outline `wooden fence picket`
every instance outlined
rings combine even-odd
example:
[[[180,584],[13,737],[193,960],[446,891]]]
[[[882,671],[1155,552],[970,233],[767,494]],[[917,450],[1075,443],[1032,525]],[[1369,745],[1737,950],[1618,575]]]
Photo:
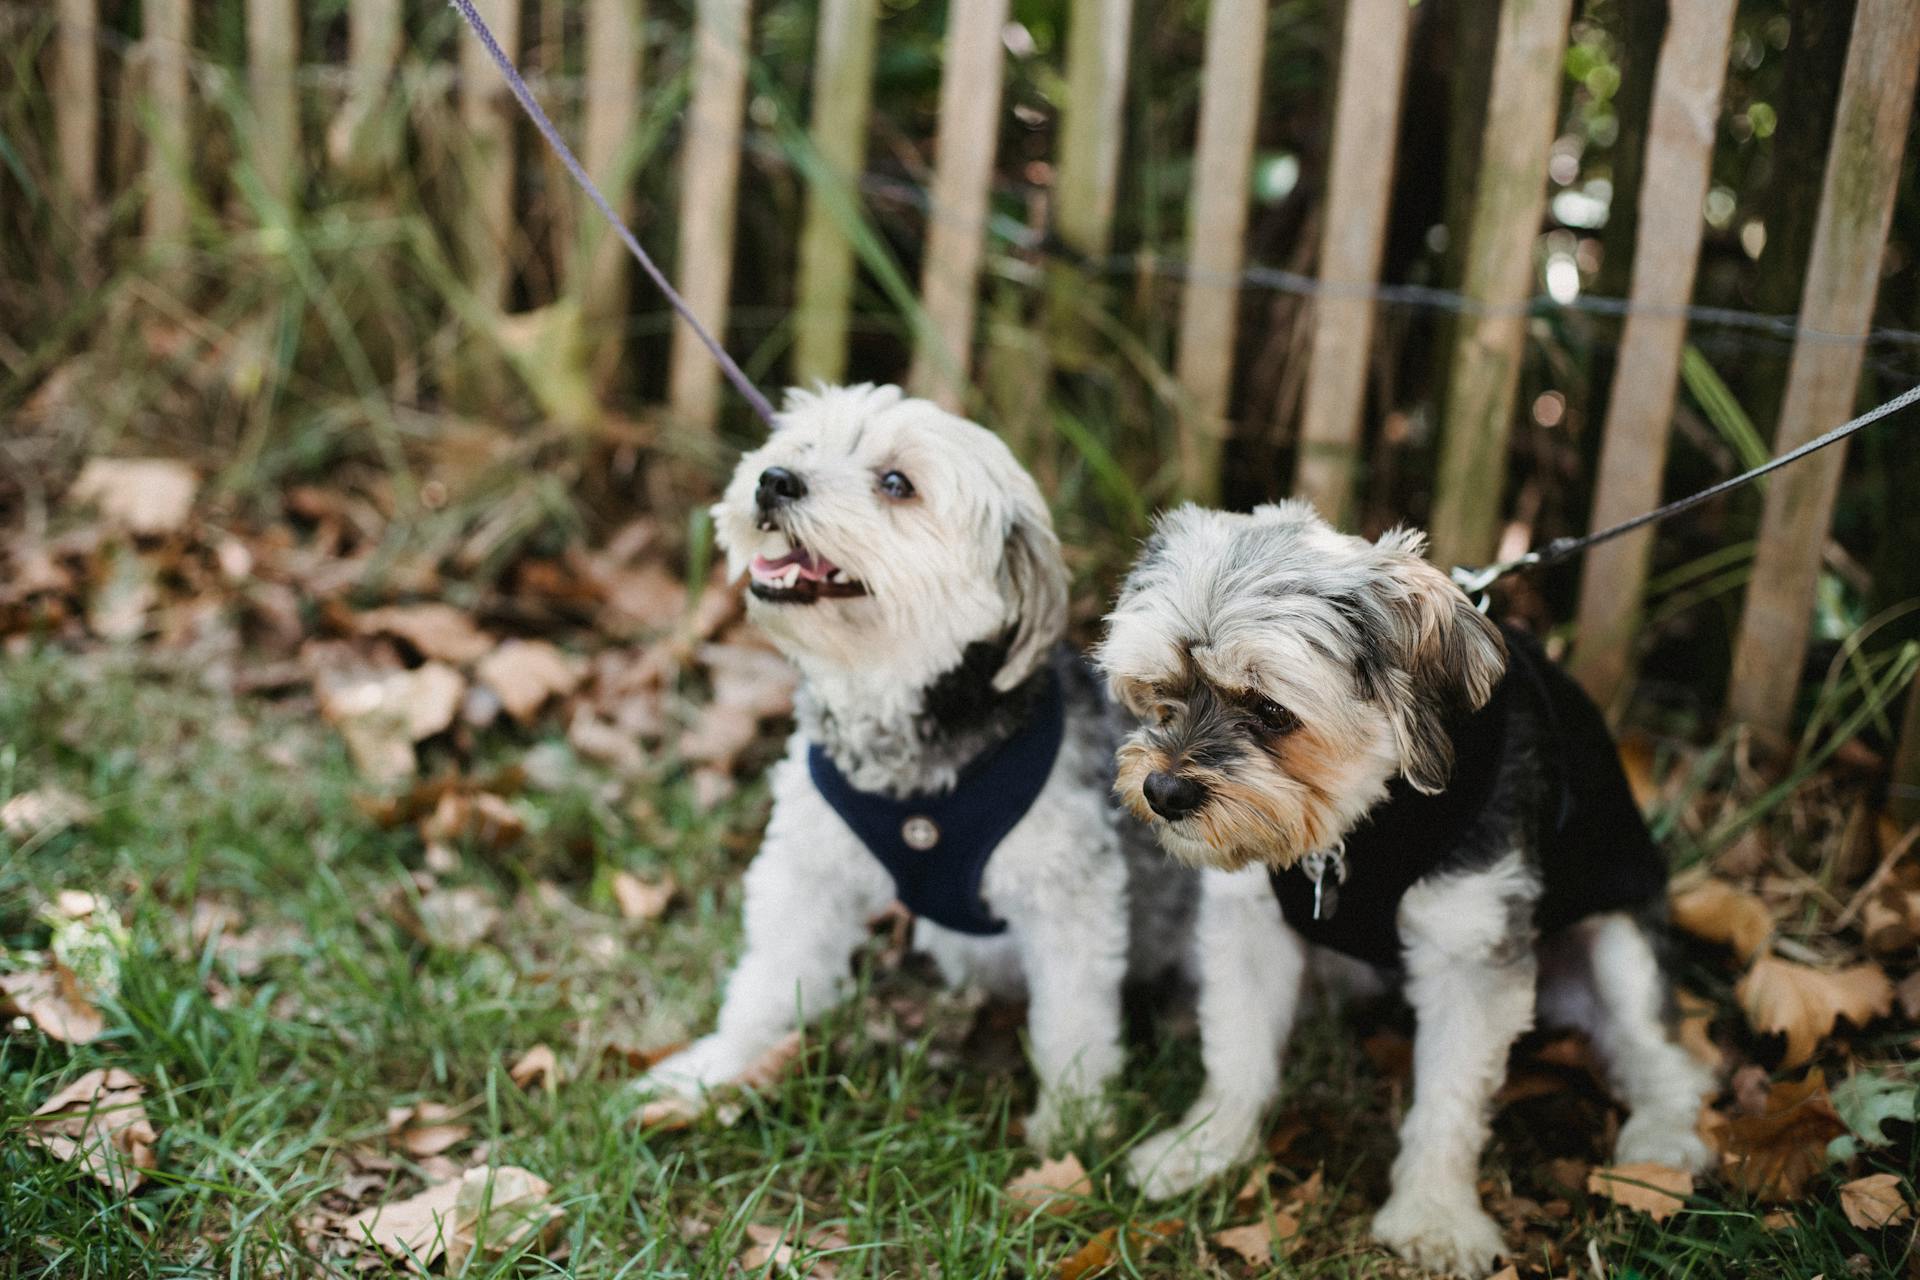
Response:
[[[403,15],[400,0],[349,0],[348,15],[347,84],[345,103],[328,130],[327,149],[330,161],[338,168],[367,177],[377,176],[369,147],[388,93],[389,83],[399,60],[404,40]]]
[[[1635,308],[1626,321],[1612,381],[1590,521],[1592,529],[1611,525],[1658,505],[1686,333],[1683,309],[1691,299],[1704,225],[1703,216],[1737,0],[1699,0],[1672,7],[1656,68],[1644,175],[1641,182],[1630,298]],[[1648,528],[1595,547],[1583,560],[1574,673],[1601,705],[1610,705],[1627,680],[1653,534]]]
[[[1377,284],[1385,242],[1412,10],[1403,0],[1350,0],[1344,26],[1337,85],[1327,196],[1317,274],[1329,289],[1314,300],[1312,343],[1296,467],[1295,493],[1310,499],[1327,519],[1339,524],[1349,515],[1361,442],[1375,309],[1370,290]]]
[[[1258,123],[1268,15],[1266,0],[1214,0],[1209,12],[1188,228],[1188,275],[1183,284],[1175,370],[1183,395],[1179,438],[1184,496],[1209,504],[1218,498],[1221,451],[1227,434],[1250,188],[1250,177]],[[1385,0],[1389,7],[1405,8],[1403,0]]]
[[[513,276],[515,159],[513,141],[517,106],[478,40],[462,39],[459,44],[459,114],[467,145],[467,195],[463,236],[473,292],[482,305],[504,308],[508,305]],[[518,57],[520,42],[520,0],[475,0],[475,6],[508,56]]]
[[[183,245],[188,235],[192,148],[190,144],[192,102],[190,72],[192,0],[148,0],[143,8],[141,53],[146,84],[145,109],[148,144],[143,232],[149,245],[166,251]]]
[[[818,21],[810,135],[821,164],[851,191],[858,179],[866,154],[879,0],[822,0]],[[796,382],[843,380],[846,366],[848,330],[854,280],[853,244],[835,211],[837,193],[818,183],[809,186],[800,247],[793,368]]]
[[[1068,20],[1065,100],[1061,113],[1054,227],[1064,242],[1080,253],[1095,257],[1107,253],[1118,188],[1119,160],[1124,134],[1125,98],[1133,0],[1072,0]]]
[[[1525,340],[1525,309],[1534,277],[1534,250],[1545,202],[1546,168],[1557,128],[1571,0],[1502,0],[1484,133],[1462,290],[1478,307],[1461,318],[1452,356],[1442,419],[1442,442],[1430,528],[1433,559],[1442,564],[1479,564],[1493,555],[1506,471],[1507,450]]]
[[[640,115],[645,0],[589,0],[585,14],[584,61],[586,91],[583,104],[581,161],[622,218],[631,221],[633,206],[626,151]],[[620,356],[630,277],[628,253],[591,203],[582,196],[576,199],[576,289],[588,333],[594,335],[593,367],[603,381],[613,374]]]
[[[1852,415],[1893,208],[1920,64],[1920,0],[1860,0],[1848,51],[1799,317],[1804,335],[1795,342],[1788,386],[1773,444],[1776,454],[1796,446]],[[1784,737],[1790,722],[1808,644],[1818,573],[1844,464],[1845,446],[1833,446],[1770,478],[1726,699],[1730,716],[1772,737]]]
[[[279,204],[297,199],[300,162],[300,111],[298,78],[300,15],[297,0],[246,0],[245,15],[250,111],[250,157],[268,197]]]
[[[936,155],[921,281],[921,296],[928,324],[918,337],[908,387],[954,411],[964,407],[971,362],[980,265],[984,254],[994,161],[997,149],[1004,60],[1003,33],[1009,0],[971,0],[950,6],[940,95]]]
[[[61,180],[75,225],[83,226],[97,203],[100,113],[100,91],[98,61],[100,35],[95,0],[59,0],[55,38],[55,80],[59,95],[55,120]]]
[[[694,37],[693,84],[681,163],[677,287],[703,325],[725,342],[732,272],[736,206],[750,33],[750,0],[699,0]],[[676,420],[698,431],[709,432],[716,426],[720,405],[721,373],[708,352],[685,324],[674,325],[669,368],[669,403]]]

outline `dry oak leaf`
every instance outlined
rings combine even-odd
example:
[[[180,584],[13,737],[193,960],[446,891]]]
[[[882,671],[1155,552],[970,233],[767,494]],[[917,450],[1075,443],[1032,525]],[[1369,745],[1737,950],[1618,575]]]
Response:
[[[1277,1243],[1283,1251],[1290,1249],[1300,1230],[1299,1219],[1289,1211],[1277,1210],[1262,1221],[1215,1232],[1210,1238],[1215,1245],[1234,1253],[1251,1265],[1264,1266],[1272,1261]]]
[[[98,1038],[104,1031],[105,1019],[85,993],[71,971],[56,962],[44,970],[0,975],[0,1010],[25,1016],[49,1038],[68,1044],[87,1044]]]
[[[1115,1226],[1099,1232],[1074,1253],[1059,1263],[1054,1272],[1055,1280],[1085,1280],[1102,1272],[1118,1260],[1120,1227]],[[1139,1226],[1127,1226],[1126,1231],[1126,1250],[1136,1260],[1141,1259],[1156,1246],[1185,1229],[1184,1220],[1170,1219]]]
[[[462,666],[477,661],[493,649],[494,639],[479,628],[464,611],[441,601],[378,608],[359,615],[354,623],[362,635],[393,635],[407,642],[425,658]]]
[[[67,495],[73,501],[96,505],[104,516],[139,536],[159,536],[175,532],[187,522],[200,481],[193,469],[175,460],[143,458],[112,459],[96,458],[87,462]]]
[[[557,1087],[560,1077],[557,1055],[550,1046],[540,1043],[529,1049],[509,1067],[509,1078],[518,1086],[524,1089],[543,1087],[550,1091]]]
[[[452,1229],[452,1213],[460,1187],[459,1181],[451,1180],[437,1184],[410,1198],[373,1207],[353,1215],[340,1224],[343,1232],[356,1243],[370,1243],[382,1250],[423,1267],[430,1266],[445,1252]]]
[[[577,663],[552,644],[544,641],[511,639],[503,643],[480,661],[475,670],[476,678],[499,698],[501,704],[514,719],[522,723],[530,722],[550,697],[565,696],[577,686],[583,674]]]
[[[1827,1166],[1827,1143],[1847,1131],[1828,1095],[1824,1074],[1816,1069],[1799,1081],[1773,1084],[1761,1113],[1736,1116],[1728,1126],[1726,1142],[1732,1180],[1755,1197],[1774,1202],[1799,1199],[1810,1180]]]
[[[1079,1199],[1091,1195],[1094,1190],[1091,1181],[1077,1157],[1070,1154],[1062,1158],[1045,1160],[1036,1167],[1018,1174],[1006,1184],[1004,1190],[1009,1199],[1026,1208],[1030,1213],[1071,1211]]]
[[[448,1269],[455,1272],[475,1252],[497,1257],[515,1249],[543,1246],[561,1222],[562,1210],[551,1202],[551,1185],[522,1167],[508,1165],[467,1170],[458,1182],[453,1211],[453,1233],[447,1243]]]
[[[1692,1173],[1650,1161],[1597,1168],[1590,1173],[1586,1185],[1587,1193],[1603,1197],[1623,1206],[1645,1212],[1657,1225],[1685,1206],[1686,1197],[1692,1194],[1694,1185]]]
[[[742,1250],[737,1259],[739,1266],[750,1274],[760,1273],[771,1265],[777,1275],[805,1280],[833,1280],[837,1273],[837,1264],[826,1258],[812,1257],[801,1264],[798,1256],[801,1247],[787,1241],[786,1229],[752,1222],[743,1229],[750,1243]],[[804,1248],[810,1251],[822,1252],[846,1249],[850,1243],[844,1233],[832,1228],[818,1228],[804,1236]]]
[[[27,1124],[26,1139],[63,1162],[78,1158],[87,1172],[104,1185],[127,1194],[139,1187],[155,1164],[152,1146],[158,1139],[141,1102],[146,1087],[127,1071],[115,1068],[90,1071],[46,1099]]]
[[[1835,971],[1825,971],[1772,957],[1760,957],[1736,987],[1736,995],[1755,1030],[1785,1035],[1786,1043],[1782,1067],[1794,1067],[1811,1059],[1821,1040],[1832,1032],[1838,1019],[1845,1018],[1858,1028],[1892,1011],[1894,986],[1880,965],[1866,962]]]
[[[450,951],[470,950],[484,940],[501,918],[501,909],[486,890],[472,886],[453,888],[433,888],[421,894],[417,902],[405,897],[400,900],[398,923],[419,941]]]
[[[339,729],[358,770],[371,781],[393,784],[411,777],[417,768],[412,745],[449,728],[460,707],[467,683],[460,673],[442,663],[430,662],[417,669],[381,672],[322,672],[314,685],[322,715]]]
[[[1865,1230],[1879,1229],[1902,1225],[1912,1217],[1911,1208],[1901,1188],[1901,1179],[1893,1173],[1877,1173],[1848,1182],[1839,1188],[1840,1203],[1845,1216],[1855,1227]]]
[[[653,920],[663,914],[677,890],[677,885],[671,874],[656,882],[646,881],[626,870],[615,871],[611,879],[611,890],[621,917],[627,920]]]
[[[1749,960],[1764,948],[1773,932],[1774,924],[1767,906],[1759,897],[1718,879],[1707,879],[1674,895],[1669,904],[1674,925],[1694,936],[1730,947],[1742,961]]]

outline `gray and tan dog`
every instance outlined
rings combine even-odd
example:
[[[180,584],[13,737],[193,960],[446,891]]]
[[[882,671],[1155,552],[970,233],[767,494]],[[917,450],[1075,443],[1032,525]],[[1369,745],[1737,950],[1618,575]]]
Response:
[[[1025,1134],[1045,1149],[1074,1121],[1100,1122],[1103,1088],[1121,1066],[1121,987],[1126,976],[1149,978],[1179,963],[1194,890],[1192,873],[1171,866],[1111,799],[1112,755],[1130,721],[1107,702],[1092,672],[1058,649],[1066,619],[1067,575],[1047,508],[1031,478],[992,432],[890,387],[863,386],[791,393],[771,440],[742,459],[713,517],[732,570],[750,578],[749,615],[800,671],[796,732],[770,780],[774,806],[761,849],[745,874],[745,950],[728,983],[716,1030],[653,1069],[641,1088],[693,1097],[733,1079],[800,1021],[814,1019],[846,995],[849,955],[865,937],[866,921],[896,897],[917,913],[916,940],[950,980],[1029,1000],[1029,1041],[1041,1092]]]
[[[1694,1127],[1710,1078],[1670,1037],[1669,989],[1652,943],[1667,870],[1635,808],[1603,720],[1591,703],[1523,634],[1494,627],[1423,554],[1422,535],[1397,530],[1374,542],[1337,533],[1303,503],[1287,502],[1240,516],[1185,507],[1163,517],[1125,584],[1098,655],[1114,693],[1144,722],[1120,753],[1119,794],[1176,859],[1204,869],[1196,940],[1206,1087],[1185,1119],[1133,1150],[1130,1168],[1148,1193],[1164,1197],[1252,1155],[1312,956],[1341,952],[1401,987],[1416,1012],[1415,1096],[1402,1124],[1390,1198],[1372,1221],[1374,1236],[1411,1260],[1438,1270],[1480,1275],[1503,1250],[1502,1235],[1475,1192],[1479,1160],[1512,1043],[1539,1018],[1587,1030],[1630,1117],[1618,1135],[1617,1158],[1702,1169],[1709,1156]]]

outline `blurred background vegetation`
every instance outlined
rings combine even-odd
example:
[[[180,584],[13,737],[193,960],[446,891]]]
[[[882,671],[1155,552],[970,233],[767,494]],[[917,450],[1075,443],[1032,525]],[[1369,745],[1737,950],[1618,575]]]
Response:
[[[345,0],[299,4],[304,193],[293,207],[268,196],[254,166],[240,0],[199,0],[195,12],[190,241],[162,251],[139,239],[141,115],[138,0],[102,0],[103,208],[90,220],[63,216],[54,150],[50,7],[0,0],[0,416],[0,511],[37,521],[85,457],[104,452],[178,455],[204,467],[234,512],[271,519],[294,486],[323,477],[373,497],[396,555],[428,555],[483,576],[648,510],[671,517],[701,558],[698,506],[727,466],[726,454],[663,417],[669,313],[644,281],[633,280],[620,361],[599,369],[566,313],[578,203],[530,127],[518,122],[511,304],[504,314],[477,298],[454,228],[473,175],[455,104],[459,18],[442,3],[410,2],[399,73],[373,119],[348,118]],[[1012,437],[1051,494],[1092,615],[1152,509],[1172,496],[1173,351],[1206,13],[1199,0],[1143,6],[1135,20],[1113,256],[1083,263],[1086,325],[1047,327],[1041,288],[1049,261],[1074,261],[1048,232],[1067,4],[1019,0],[1013,5],[973,410]],[[1620,319],[1578,308],[1581,298],[1624,296],[1661,5],[1631,0],[1588,0],[1577,8],[1537,264],[1541,305],[1531,323],[1509,490],[1509,539],[1527,543],[1582,528]],[[1695,302],[1785,317],[1796,309],[1853,6],[1850,0],[1751,0],[1740,7]],[[935,0],[884,0],[861,219],[874,231],[856,289],[850,376],[898,381],[912,354],[901,283],[918,279],[947,9]],[[774,0],[756,11],[729,345],[761,382],[788,377],[816,4]],[[1419,2],[1383,281],[1455,287],[1484,100],[1496,5],[1423,3]],[[1249,227],[1249,263],[1311,274],[1317,245],[1342,7],[1334,0],[1281,0],[1272,7]],[[1641,694],[1687,718],[1710,715],[1719,696],[1759,502],[1749,491],[1661,531]],[[1824,576],[1814,667],[1824,670],[1841,639],[1920,589],[1911,494],[1920,483],[1920,451],[1893,425],[1855,443]],[[1359,520],[1369,530],[1427,515],[1449,312],[1389,301],[1380,309]],[[1688,491],[1766,454],[1784,383],[1790,337],[1752,325],[1693,326],[1668,487]],[[1254,280],[1243,290],[1225,496],[1241,506],[1288,492],[1304,376],[1308,300]],[[636,231],[671,264],[693,6],[656,0],[646,7],[642,115],[630,139]],[[1898,331],[1871,344],[1861,398],[1878,401],[1920,377],[1920,191],[1910,148],[1879,297],[1878,324]],[[576,0],[527,0],[522,61],[563,126],[588,97]],[[1575,569],[1517,585],[1508,607],[1548,624],[1570,615]],[[749,443],[758,425],[732,402],[721,443]],[[1871,641],[1882,649],[1915,631],[1901,618]]]

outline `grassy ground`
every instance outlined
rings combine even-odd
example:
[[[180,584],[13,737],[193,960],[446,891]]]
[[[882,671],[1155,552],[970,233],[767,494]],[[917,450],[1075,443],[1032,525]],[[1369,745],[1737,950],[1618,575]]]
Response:
[[[1365,1211],[1382,1193],[1403,1082],[1361,1049],[1360,1030],[1391,1011],[1317,1017],[1301,1035],[1276,1133],[1281,1149],[1253,1201],[1236,1201],[1237,1179],[1165,1206],[1143,1206],[1111,1175],[1119,1141],[1081,1151],[1099,1189],[1075,1214],[1026,1217],[1000,1191],[1031,1159],[1007,1130],[1030,1099],[1008,1020],[930,990],[915,964],[893,962],[878,941],[861,963],[862,998],[810,1038],[801,1068],[753,1101],[737,1125],[645,1134],[624,1122],[623,1060],[603,1071],[604,1045],[662,1045],[700,1027],[736,938],[737,879],[766,803],[752,787],[706,819],[670,789],[646,840],[596,800],[590,775],[521,798],[537,836],[505,861],[474,847],[442,874],[511,907],[486,941],[470,950],[441,949],[410,937],[388,904],[423,855],[413,832],[382,830],[356,802],[357,781],[337,740],[300,707],[209,693],[193,668],[110,652],[83,658],[17,653],[0,664],[0,796],[59,782],[98,809],[89,828],[0,849],[0,938],[12,949],[46,944],[34,908],[62,888],[106,895],[130,921],[132,942],[106,1036],[74,1051],[15,1026],[0,1047],[0,1275],[83,1277],[306,1274],[392,1265],[363,1254],[323,1263],[335,1245],[307,1232],[343,1205],[411,1194],[432,1169],[389,1144],[387,1109],[422,1100],[469,1106],[470,1137],[446,1155],[466,1164],[481,1150],[550,1179],[567,1214],[559,1257],[472,1263],[466,1274],[711,1277],[785,1273],[738,1266],[750,1223],[838,1233],[824,1261],[843,1277],[1045,1275],[1107,1226],[1178,1218],[1185,1226],[1144,1259],[1127,1250],[1116,1273],[1155,1277],[1400,1275],[1364,1238]],[[1663,1228],[1554,1184],[1552,1157],[1597,1157],[1608,1114],[1592,1091],[1570,1087],[1504,1110],[1486,1169],[1491,1200],[1524,1224],[1530,1274],[1815,1276],[1898,1275],[1908,1233],[1856,1231],[1824,1197],[1796,1206],[1798,1227],[1767,1229],[1760,1210],[1711,1187]],[[159,1159],[149,1186],[125,1199],[23,1141],[25,1117],[55,1088],[90,1066],[121,1066],[146,1082]],[[1165,1016],[1141,1022],[1125,1100],[1125,1133],[1135,1137],[1177,1110],[1198,1081],[1193,1053]],[[1253,1268],[1203,1243],[1212,1230],[1256,1219],[1271,1200],[1304,1223],[1294,1249],[1269,1267]],[[195,900],[232,905],[248,930],[286,926],[276,951],[254,972],[214,939],[195,948],[185,923]],[[677,876],[682,898],[660,921],[623,924],[604,883],[616,867]],[[507,1065],[537,1042],[556,1047],[566,1079],[554,1093],[514,1086]],[[1887,1166],[1913,1180],[1912,1151]],[[1301,1199],[1316,1169],[1325,1190]]]

